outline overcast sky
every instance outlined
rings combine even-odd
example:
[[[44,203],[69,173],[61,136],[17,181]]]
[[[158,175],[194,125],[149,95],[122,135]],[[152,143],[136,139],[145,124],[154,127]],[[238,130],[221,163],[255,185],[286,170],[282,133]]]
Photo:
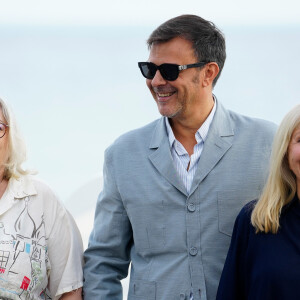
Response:
[[[253,0],[249,1],[235,0],[216,0],[212,1],[186,0],[154,0],[150,1],[136,0],[116,0],[112,1],[94,0],[53,0],[49,1],[37,0],[0,0],[0,23],[12,24],[55,25],[147,25],[158,24],[165,20],[174,16],[186,13],[198,14],[217,23],[224,25],[234,25],[238,24],[243,25],[293,25],[300,24],[299,11],[299,1],[295,0]]]

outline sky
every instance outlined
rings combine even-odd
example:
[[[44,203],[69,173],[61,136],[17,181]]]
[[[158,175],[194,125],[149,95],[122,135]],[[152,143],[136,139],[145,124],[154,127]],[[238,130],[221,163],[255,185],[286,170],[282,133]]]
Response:
[[[0,0],[0,23],[15,24],[50,25],[48,24],[63,25],[112,25],[116,26],[125,25],[149,25],[158,24],[173,16],[188,13],[197,14],[207,19],[210,19],[217,23],[225,25],[266,25],[270,26],[277,25],[292,25],[299,24],[299,1],[295,0],[254,0],[250,1],[232,0],[220,0],[210,1],[188,0],[184,1],[178,0],[154,0],[150,1],[138,0],[130,0],[126,1],[120,0],[109,1],[97,0],[54,0],[50,1],[32,0],[28,0],[24,1],[20,0]]]

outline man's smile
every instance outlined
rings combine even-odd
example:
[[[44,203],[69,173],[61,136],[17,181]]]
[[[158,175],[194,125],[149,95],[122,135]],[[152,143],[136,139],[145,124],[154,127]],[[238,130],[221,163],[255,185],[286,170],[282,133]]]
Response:
[[[156,93],[157,99],[157,101],[164,102],[168,100],[169,100],[170,97],[176,93],[175,90],[174,92],[162,93]]]

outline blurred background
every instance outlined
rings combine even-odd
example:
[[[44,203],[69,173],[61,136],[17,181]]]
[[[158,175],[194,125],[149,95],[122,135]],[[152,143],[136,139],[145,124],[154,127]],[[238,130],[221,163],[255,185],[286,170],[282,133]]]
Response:
[[[145,40],[157,26],[168,19],[181,14],[197,14],[215,23],[224,32],[227,43],[227,60],[221,77],[214,91],[217,97],[226,107],[243,114],[266,119],[279,123],[285,113],[300,101],[299,71],[300,67],[300,23],[299,2],[295,0],[257,0],[247,1],[229,0],[201,1],[191,0],[113,1],[91,0],[80,1],[62,0],[42,1],[38,0],[0,1],[0,97],[7,101],[13,109],[28,147],[28,161],[26,166],[38,170],[39,176],[53,188],[74,216],[81,231],[85,248],[92,225],[95,204],[102,185],[103,151],[122,133],[141,126],[159,117],[155,104],[137,67],[137,62],[149,59]]]

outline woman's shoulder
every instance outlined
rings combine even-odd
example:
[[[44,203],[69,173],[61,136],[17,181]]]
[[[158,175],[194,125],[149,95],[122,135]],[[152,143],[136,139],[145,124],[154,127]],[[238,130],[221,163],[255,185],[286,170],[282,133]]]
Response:
[[[236,219],[236,226],[237,226],[241,228],[249,227],[253,227],[251,223],[251,215],[254,208],[257,202],[257,200],[253,200],[244,205],[244,206],[239,213]]]
[[[251,217],[252,212],[258,200],[256,199],[257,200],[253,200],[245,204],[243,208],[241,209],[240,214],[245,216],[246,217]]]
[[[27,176],[23,176],[24,183],[27,184],[32,184],[35,188],[37,193],[48,193],[55,194],[54,190],[50,187],[50,185],[40,178],[35,175],[25,175]]]
[[[38,204],[43,206],[45,210],[54,211],[58,210],[65,211],[64,207],[59,198],[53,189],[43,180],[39,178],[34,175],[23,175],[16,179],[12,177],[11,181],[11,187],[14,193],[17,197],[22,198],[30,197],[36,206]]]
[[[35,190],[35,193],[39,196],[47,197],[47,196],[52,198],[58,201],[58,197],[56,193],[52,187],[50,185],[40,178],[39,178],[34,175],[28,175],[24,176],[20,179],[23,181],[23,185],[24,189],[28,188],[31,190]]]

